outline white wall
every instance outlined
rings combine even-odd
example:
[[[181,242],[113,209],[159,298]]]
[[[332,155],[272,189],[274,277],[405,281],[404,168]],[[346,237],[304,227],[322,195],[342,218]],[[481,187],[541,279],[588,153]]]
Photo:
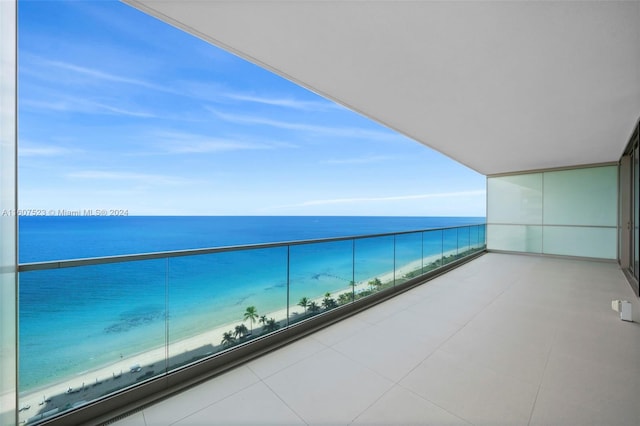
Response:
[[[489,250],[496,250],[576,256],[609,259],[617,259],[618,167],[614,165],[539,172],[505,176],[487,177],[487,244]]]

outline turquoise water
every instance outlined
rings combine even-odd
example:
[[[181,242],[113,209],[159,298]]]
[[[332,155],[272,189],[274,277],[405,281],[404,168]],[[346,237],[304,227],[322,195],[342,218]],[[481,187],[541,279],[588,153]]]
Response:
[[[256,306],[260,315],[287,307],[287,282],[290,286],[289,305],[293,311],[301,297],[315,298],[349,288],[350,281],[362,281],[393,270],[395,260],[397,267],[428,255],[469,243],[469,234],[453,230],[398,236],[363,239],[344,241],[173,258],[27,272],[20,273],[20,390],[27,391],[164,344],[174,342],[224,324],[240,321],[247,306]],[[484,222],[484,218],[461,218],[265,217],[131,217],[127,218],[63,217],[20,218],[20,262],[52,260],[254,243],[404,231]]]

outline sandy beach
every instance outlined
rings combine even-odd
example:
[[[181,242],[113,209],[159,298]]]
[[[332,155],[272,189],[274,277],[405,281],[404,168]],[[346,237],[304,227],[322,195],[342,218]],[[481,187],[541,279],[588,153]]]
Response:
[[[55,396],[72,392],[77,393],[106,381],[116,383],[115,377],[131,375],[133,370],[137,370],[136,366],[143,368],[149,366],[161,366],[155,368],[155,374],[161,374],[164,370],[167,357],[172,358],[205,347],[215,347],[221,344],[223,333],[234,330],[236,325],[243,324],[240,320],[225,324],[203,333],[170,344],[167,355],[167,347],[163,345],[135,355],[119,359],[110,364],[77,374],[62,381],[21,394],[19,399],[20,421],[26,421],[36,415],[48,405],[43,402]],[[436,255],[411,262],[393,271],[358,282],[355,286],[356,293],[370,289],[369,281],[377,278],[383,283],[388,283],[403,276],[439,259],[440,255]],[[282,322],[287,319],[287,307],[268,313],[258,313]],[[343,293],[352,292],[351,286],[347,286],[344,290],[334,292],[331,296],[336,299]],[[262,325],[256,322],[252,325],[255,331],[262,330]],[[299,307],[296,311],[292,306],[289,316],[296,312],[303,313],[303,308]],[[324,295],[312,300],[321,306]],[[444,253],[445,256],[455,254],[455,251]],[[248,328],[249,323],[243,322]]]

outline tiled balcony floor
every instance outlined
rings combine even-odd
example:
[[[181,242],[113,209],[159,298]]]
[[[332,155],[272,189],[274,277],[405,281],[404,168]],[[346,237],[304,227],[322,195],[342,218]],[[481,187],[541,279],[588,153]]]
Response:
[[[621,321],[617,313],[611,310],[611,299],[633,300],[636,322],[640,307],[617,264],[490,253],[402,295],[136,413],[114,424],[119,426],[194,425],[345,425],[350,424],[409,425],[640,425],[640,324]]]

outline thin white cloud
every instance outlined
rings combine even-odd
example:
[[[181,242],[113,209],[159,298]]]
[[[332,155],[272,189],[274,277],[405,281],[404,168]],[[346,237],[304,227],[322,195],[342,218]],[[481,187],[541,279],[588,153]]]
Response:
[[[135,111],[118,107],[116,107],[102,103],[93,103],[97,108],[107,112],[108,113],[112,113],[118,115],[123,115],[144,118],[156,118],[156,115],[148,112],[142,111]]]
[[[91,68],[81,66],[66,62],[47,60],[43,60],[45,65],[57,68],[74,73],[90,77],[94,80],[100,80],[133,85],[167,93],[177,93],[176,91],[170,88],[138,79],[118,75]]]
[[[334,159],[321,162],[325,164],[342,165],[363,164],[377,163],[389,161],[399,159],[395,156],[375,155],[377,156],[366,156],[354,158],[340,159]]]
[[[48,80],[60,85],[60,81],[70,83],[77,90],[80,86],[76,83],[77,78],[71,79],[67,77],[70,73],[76,77],[89,77],[93,85],[99,81],[124,84],[187,98],[215,101],[226,97],[221,94],[222,86],[214,82],[200,83],[188,82],[177,80],[170,85],[160,84],[145,80],[112,73],[99,69],[62,61],[50,60],[37,55],[30,54],[22,55],[27,58],[22,60],[21,74],[33,76],[40,80]],[[60,73],[52,72],[52,69],[62,70],[65,74],[61,77]]]
[[[269,150],[281,148],[295,148],[295,145],[284,142],[276,142],[254,141],[247,137],[227,138],[220,138],[184,132],[155,132],[153,137],[156,142],[159,149],[166,153],[175,154],[212,153],[222,152],[256,150]]]
[[[87,114],[120,115],[143,118],[153,118],[157,115],[144,111],[137,111],[115,106],[109,105],[102,102],[97,102],[85,99],[70,97],[66,97],[54,101],[50,101],[27,99],[21,100],[20,105],[23,108],[28,108],[51,111],[62,112],[70,112]]]
[[[182,185],[194,183],[192,180],[174,176],[153,174],[127,172],[113,171],[89,170],[81,171],[69,173],[65,176],[74,179],[101,180],[110,181],[128,181],[138,183],[161,185]]]
[[[22,157],[45,157],[62,156],[70,153],[74,151],[68,149],[54,146],[36,145],[28,145],[24,146],[21,142],[18,147],[18,155]]]
[[[263,117],[247,115],[230,114],[221,112],[209,107],[206,108],[219,118],[225,121],[239,124],[250,125],[260,125],[278,128],[288,130],[301,131],[307,133],[312,133],[337,137],[345,137],[374,140],[397,140],[403,136],[391,132],[375,131],[354,127],[336,127],[275,120]]]
[[[381,197],[361,197],[311,200],[302,203],[272,207],[272,209],[279,209],[303,207],[309,207],[326,205],[349,204],[374,203],[384,202],[401,201],[425,199],[440,199],[464,197],[485,196],[486,190],[474,190],[472,191],[463,191],[440,193],[419,194]]]
[[[238,93],[226,93],[225,96],[230,99],[273,106],[309,111],[324,111],[330,109],[342,108],[338,105],[328,101],[308,101],[291,98],[287,98],[267,97],[250,95]]]
[[[46,110],[53,111],[71,111],[71,105],[67,102],[60,100],[52,101],[48,101],[28,99],[20,99],[19,104],[21,108],[34,109]]]
[[[183,154],[200,153],[208,153],[225,152],[243,150],[258,150],[271,149],[271,147],[261,145],[231,141],[219,139],[210,139],[208,140],[204,140],[187,144],[182,144],[178,146],[170,146],[167,150],[171,153]]]

